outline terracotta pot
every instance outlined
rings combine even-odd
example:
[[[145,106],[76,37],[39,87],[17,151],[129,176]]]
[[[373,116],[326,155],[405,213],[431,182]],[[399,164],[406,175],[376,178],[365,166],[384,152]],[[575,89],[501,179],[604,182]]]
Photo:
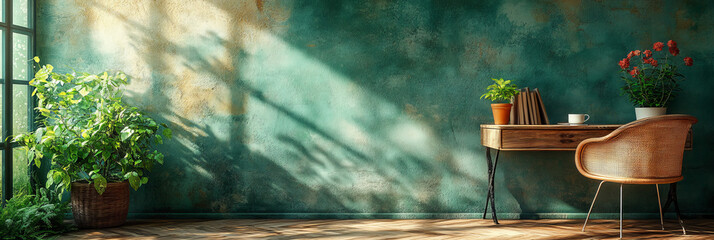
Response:
[[[638,120],[644,118],[658,116],[665,115],[666,113],[666,108],[664,107],[642,107],[638,108],[635,108],[636,118]]]
[[[93,184],[73,182],[71,188],[71,206],[75,222],[79,228],[101,228],[118,226],[123,224],[126,220],[128,212],[130,188],[128,181],[114,183],[108,183],[105,192],[101,195],[98,194]]]
[[[500,103],[498,104],[491,104],[494,119],[494,123],[497,125],[505,125],[509,124],[510,119],[510,115],[512,104],[508,103]]]

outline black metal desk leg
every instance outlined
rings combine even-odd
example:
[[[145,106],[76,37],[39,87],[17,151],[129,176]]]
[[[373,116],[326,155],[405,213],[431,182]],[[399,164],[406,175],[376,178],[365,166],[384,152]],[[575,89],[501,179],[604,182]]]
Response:
[[[485,220],[488,209],[490,201],[492,181],[491,182],[492,164],[491,156],[490,152],[491,148],[487,147],[486,148],[486,157],[488,169],[488,174],[487,178],[488,180],[486,205],[485,206],[483,216],[482,218]]]
[[[491,189],[491,199],[492,217],[495,224],[499,224],[497,218],[496,214],[495,199],[495,176],[499,157],[500,153],[500,150],[497,150],[496,159],[495,159],[493,168],[491,176],[491,184],[492,182]]]
[[[483,218],[485,218],[488,210],[489,201],[490,202],[492,213],[492,218],[495,224],[499,224],[497,218],[495,204],[495,196],[494,192],[495,178],[496,169],[500,152],[500,150],[497,150],[496,158],[492,165],[491,155],[490,152],[490,148],[486,147],[486,153],[488,168],[488,174],[489,182],[487,198],[486,205],[484,212]]]
[[[674,203],[675,211],[676,215],[684,234],[686,235],[686,229],[685,229],[680,210],[678,205],[677,192],[677,183],[676,182],[670,184],[670,190],[669,188],[668,198],[663,211],[666,211],[671,203]]]

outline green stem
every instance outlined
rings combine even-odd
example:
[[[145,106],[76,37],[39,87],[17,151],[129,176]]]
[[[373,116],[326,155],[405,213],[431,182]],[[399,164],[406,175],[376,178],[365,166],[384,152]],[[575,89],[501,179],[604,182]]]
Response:
[[[63,116],[63,114],[59,114],[58,113],[60,122],[65,128],[65,130],[67,130],[74,134],[78,139],[79,137],[80,139],[81,135],[77,133],[74,129],[76,125],[73,125],[69,126],[66,122],[66,121]]]

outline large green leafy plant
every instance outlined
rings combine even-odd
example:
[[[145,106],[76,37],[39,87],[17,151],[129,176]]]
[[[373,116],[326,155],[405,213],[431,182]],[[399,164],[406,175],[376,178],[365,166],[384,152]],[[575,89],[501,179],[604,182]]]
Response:
[[[511,83],[511,80],[504,80],[503,78],[499,79],[491,78],[495,83],[487,87],[487,92],[480,96],[481,99],[485,98],[490,100],[494,102],[506,102],[510,100],[514,96],[519,93],[516,85]]]
[[[142,184],[147,184],[148,178],[144,175],[153,168],[156,163],[163,164],[164,155],[153,149],[156,144],[162,144],[164,137],[171,138],[171,130],[164,124],[158,124],[134,107],[130,107],[122,101],[123,92],[120,87],[128,82],[126,75],[120,72],[110,74],[106,72],[97,75],[77,72],[66,74],[53,73],[53,66],[48,64],[41,67],[29,83],[37,89],[32,93],[39,99],[37,109],[43,117],[38,122],[39,128],[33,132],[16,136],[14,140],[27,148],[28,161],[33,161],[39,168],[42,158],[49,158],[52,166],[48,174],[47,185],[57,184],[65,189],[69,190],[73,181],[80,181],[92,183],[99,194],[104,192],[108,182],[119,182],[127,180],[136,191]]]

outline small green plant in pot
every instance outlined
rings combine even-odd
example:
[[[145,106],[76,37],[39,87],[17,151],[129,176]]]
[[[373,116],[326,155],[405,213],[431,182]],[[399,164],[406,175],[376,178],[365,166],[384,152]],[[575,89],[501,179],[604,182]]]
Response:
[[[481,100],[485,98],[495,102],[491,104],[494,119],[494,123],[498,125],[505,125],[509,123],[510,117],[510,113],[512,106],[509,102],[512,97],[519,93],[516,85],[511,83],[511,80],[498,79],[492,78],[495,83],[490,85],[486,88],[487,92],[480,96]]]
[[[156,144],[163,144],[164,137],[171,138],[171,130],[164,124],[159,124],[134,107],[130,107],[122,101],[123,92],[120,88],[127,83],[127,77],[121,72],[110,74],[106,72],[97,75],[85,73],[60,74],[53,72],[53,67],[48,64],[41,67],[29,83],[37,89],[32,93],[38,98],[37,109],[42,117],[38,124],[39,128],[33,132],[16,136],[14,140],[27,149],[28,160],[39,167],[43,158],[50,159],[51,169],[48,174],[47,187],[56,184],[63,189],[70,190],[72,210],[78,227],[105,227],[121,225],[125,221],[128,210],[129,188],[137,189],[148,182],[147,173],[157,164],[163,164],[164,155],[153,149]]]

